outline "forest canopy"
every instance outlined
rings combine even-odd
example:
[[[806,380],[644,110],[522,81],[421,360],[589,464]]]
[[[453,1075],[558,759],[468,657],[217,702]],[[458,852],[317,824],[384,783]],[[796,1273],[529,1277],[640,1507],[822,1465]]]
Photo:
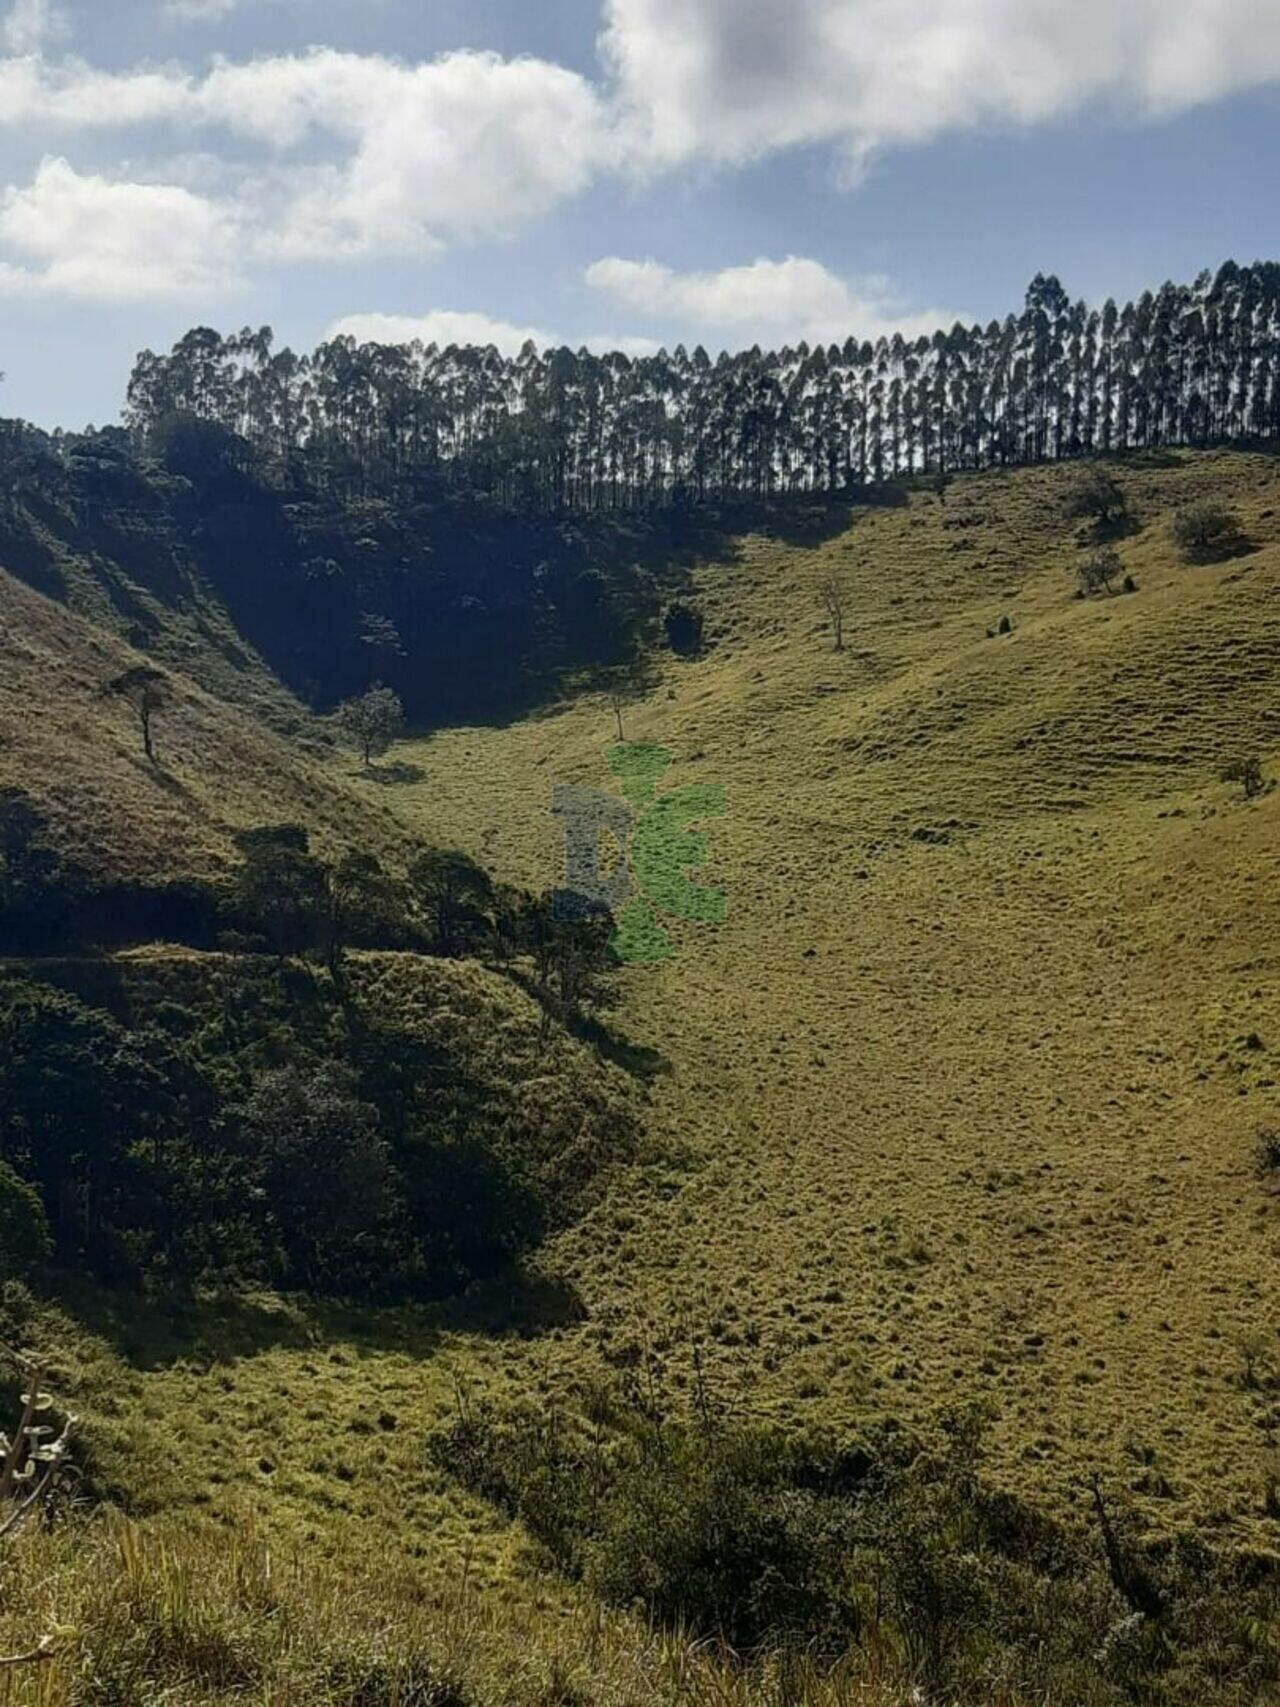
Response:
[[[717,497],[841,491],[906,475],[1009,465],[1132,449],[1280,436],[1280,263],[1228,264],[1187,284],[1166,284],[1125,305],[1072,302],[1057,277],[1036,275],[1021,314],[913,339],[893,338],[711,356],[700,347],[641,357],[526,346],[512,359],[490,347],[358,344],[350,337],[335,337],[307,356],[276,347],[269,327],[228,336],[204,327],[187,333],[166,357],[143,351],[129,383],[126,423],[138,443],[154,446],[183,421],[221,427],[286,485],[301,479],[345,496],[404,496],[441,481],[521,509],[634,509]],[[186,428],[191,451],[204,457],[219,448]]]

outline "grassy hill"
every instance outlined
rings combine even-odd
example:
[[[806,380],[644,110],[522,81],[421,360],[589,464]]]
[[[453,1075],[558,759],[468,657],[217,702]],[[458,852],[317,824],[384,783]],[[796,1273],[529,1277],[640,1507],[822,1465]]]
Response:
[[[915,1421],[961,1394],[990,1401],[1002,1474],[1078,1511],[1086,1473],[1099,1468],[1135,1491],[1153,1525],[1193,1520],[1265,1548],[1280,1540],[1263,1498],[1275,1448],[1275,1390],[1248,1369],[1280,1367],[1276,1191],[1253,1173],[1255,1134],[1280,1120],[1280,791],[1247,803],[1218,771],[1246,751],[1280,759],[1280,472],[1272,458],[1228,454],[1150,459],[1119,471],[1140,526],[1119,548],[1136,594],[1075,600],[1076,540],[1061,514],[1067,470],[959,479],[943,503],[920,493],[904,507],[853,512],[847,531],[810,550],[747,537],[737,562],[695,577],[714,645],[700,662],[669,661],[660,686],[625,717],[628,739],[664,743],[676,757],[665,783],[722,782],[728,811],[711,825],[706,880],[727,890],[723,926],[672,924],[674,959],[627,971],[626,1029],[669,1066],[655,1082],[655,1120],[690,1159],[678,1194],[635,1188],[573,1235],[563,1258],[592,1315],[555,1361],[569,1371],[645,1346],[686,1373],[693,1343],[724,1388],[779,1418],[881,1413]],[[443,730],[408,753],[424,777],[396,801],[518,882],[548,882],[561,856],[548,800],[555,781],[610,785],[604,753],[616,736],[610,707],[592,700],[514,728]],[[1174,510],[1205,495],[1237,505],[1254,550],[1219,566],[1182,567],[1168,533]],[[831,572],[849,579],[848,650],[834,654],[817,590]],[[1006,613],[1013,632],[986,637]]]
[[[260,663],[247,670],[233,697],[218,693],[159,651],[173,689],[170,705],[156,723],[157,765],[144,759],[136,714],[124,700],[103,693],[105,685],[128,669],[157,658],[130,645],[115,629],[65,601],[47,598],[0,568],[0,786],[23,789],[46,816],[58,847],[99,878],[157,882],[180,876],[208,876],[225,867],[235,830],[262,823],[298,822],[312,826],[323,845],[393,847],[403,845],[403,832],[382,801],[353,794],[346,766],[336,763],[319,725],[281,690]]]
[[[163,1523],[330,1559],[357,1587],[387,1576],[398,1630],[431,1605],[430,1637],[528,1662],[520,1679],[442,1701],[678,1700],[683,1659],[626,1619],[580,1632],[581,1602],[555,1577],[533,1572],[523,1529],[423,1458],[423,1438],[483,1399],[576,1409],[599,1383],[646,1382],[677,1409],[707,1395],[734,1415],[793,1427],[882,1425],[936,1437],[941,1407],[975,1399],[990,1409],[989,1474],[1083,1529],[1095,1473],[1154,1535],[1189,1533],[1265,1562],[1280,1551],[1275,1485],[1280,1417],[1280,1196],[1254,1166],[1258,1134],[1280,1124],[1280,789],[1248,801],[1220,770],[1248,753],[1280,772],[1280,468],[1272,457],[1235,452],[1130,459],[1115,469],[1137,521],[1118,547],[1135,593],[1075,599],[1081,538],[1062,517],[1068,469],[971,476],[893,506],[861,507],[802,540],[748,533],[691,573],[710,643],[700,659],[662,658],[656,681],[622,711],[626,740],[663,744],[674,757],[661,785],[723,784],[726,814],[707,823],[708,862],[695,876],[727,893],[723,925],[664,920],[675,955],[624,969],[607,1096],[643,1110],[648,1143],[542,1250],[518,1293],[492,1286],[438,1309],[353,1311],[266,1298],[181,1306],[69,1297],[94,1427],[143,1431],[143,1446],[118,1445],[120,1486]],[[558,882],[564,852],[550,797],[559,782],[610,789],[616,711],[602,696],[577,697],[519,722],[441,728],[403,747],[380,777],[294,733],[190,676],[162,733],[164,773],[144,766],[125,712],[96,697],[101,679],[139,655],[99,625],[5,578],[0,780],[36,789],[72,846],[115,870],[207,869],[238,824],[297,818],[336,842],[459,846],[502,879],[539,891]],[[565,1137],[599,1060],[566,1039],[549,1083],[524,996],[466,966],[423,986],[423,1013],[444,1038],[464,1032],[482,1077],[524,1087]],[[1251,549],[1216,565],[1184,567],[1170,540],[1173,513],[1201,497],[1236,506]],[[846,651],[835,653],[820,590],[833,574],[847,583]],[[694,1700],[749,1699],[718,1673],[688,1684]],[[819,1700],[796,1685],[756,1678],[752,1700]],[[144,1467],[162,1440],[174,1472],[154,1479]],[[345,1700],[435,1700],[390,1691]]]

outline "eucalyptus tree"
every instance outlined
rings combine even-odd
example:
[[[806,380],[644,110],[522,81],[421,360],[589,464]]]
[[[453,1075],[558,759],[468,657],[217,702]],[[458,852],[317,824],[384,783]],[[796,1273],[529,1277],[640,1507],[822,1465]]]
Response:
[[[1186,284],[1167,283],[1127,304],[1072,302],[1056,277],[1036,275],[1021,314],[908,339],[901,335],[710,355],[681,346],[646,356],[526,346],[513,358],[488,347],[359,344],[351,337],[332,338],[307,356],[276,348],[269,328],[246,329],[230,337],[196,327],[165,356],[143,351],[130,381],[126,420],[139,444],[156,445],[168,420],[191,416],[218,423],[256,456],[264,473],[288,486],[302,476],[341,499],[397,498],[433,483],[533,512],[650,509],[678,502],[797,493],[846,493],[888,479],[1172,445],[1280,438],[1280,264],[1227,264]]]

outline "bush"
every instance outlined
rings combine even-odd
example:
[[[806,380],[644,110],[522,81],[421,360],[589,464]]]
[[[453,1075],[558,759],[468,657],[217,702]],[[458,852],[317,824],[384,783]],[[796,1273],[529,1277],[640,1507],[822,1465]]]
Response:
[[[1264,1128],[1257,1135],[1255,1146],[1255,1165],[1260,1176],[1267,1176],[1280,1173],[1280,1129]]]
[[[1064,513],[1069,521],[1084,520],[1092,522],[1098,532],[1125,520],[1129,513],[1127,498],[1115,479],[1101,466],[1093,464],[1083,467],[1074,474],[1068,486],[1064,502]]]
[[[36,1188],[20,1177],[6,1162],[0,1161],[0,1274],[16,1275],[28,1273],[51,1256],[53,1248],[52,1236],[42,1200]]]
[[[1093,550],[1078,564],[1077,575],[1080,593],[1086,598],[1104,590],[1110,594],[1113,590],[1112,582],[1122,574],[1122,565],[1118,553],[1111,547]]]
[[[1222,769],[1221,778],[1224,782],[1240,784],[1246,799],[1255,798],[1263,792],[1265,787],[1265,780],[1260,760],[1254,755],[1249,755],[1233,761]]]
[[[1243,533],[1236,513],[1226,506],[1205,500],[1182,510],[1173,519],[1173,538],[1186,563],[1206,563],[1220,560],[1236,552],[1243,543]]]
[[[1087,1535],[987,1486],[981,1473],[983,1417],[972,1409],[939,1418],[944,1444],[934,1451],[891,1430],[852,1444],[722,1420],[703,1397],[697,1422],[667,1419],[655,1405],[647,1383],[644,1401],[593,1394],[586,1419],[539,1409],[506,1415],[461,1406],[455,1423],[428,1442],[432,1461],[522,1521],[557,1566],[617,1605],[640,1605],[664,1626],[730,1643],[741,1658],[757,1648],[779,1665],[855,1650],[899,1656],[921,1699],[1187,1703],[1226,1698],[1239,1705],[1265,1698],[1280,1679],[1280,1653],[1255,1637],[1278,1612],[1276,1579],[1239,1570],[1183,1537],[1164,1550],[1144,1544],[1133,1511],[1095,1493],[1096,1534]],[[1227,1675],[1240,1682],[1228,1698],[1217,1687]]]
[[[584,1581],[607,1602],[625,1607],[639,1602],[663,1624],[725,1639],[740,1651],[789,1634],[801,1640],[819,1639],[836,1651],[855,1635],[861,1619],[844,1590],[845,1560],[853,1545],[852,1507],[838,1499],[851,1463],[860,1475],[868,1460],[763,1428],[696,1428],[660,1422],[636,1409],[618,1417],[622,1432],[608,1443],[562,1416],[528,1412],[502,1420],[489,1411],[461,1413],[456,1424],[429,1442],[431,1458],[477,1492],[521,1518],[561,1570]]]
[[[692,605],[681,602],[669,606],[663,619],[669,647],[679,655],[688,657],[697,656],[703,650],[704,620],[702,612]]]

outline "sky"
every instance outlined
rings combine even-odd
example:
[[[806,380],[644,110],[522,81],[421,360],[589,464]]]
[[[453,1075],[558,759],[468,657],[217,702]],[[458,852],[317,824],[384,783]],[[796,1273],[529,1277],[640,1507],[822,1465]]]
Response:
[[[1073,297],[1122,299],[1228,259],[1280,258],[1280,0],[728,0],[0,0],[0,413],[71,428],[117,421],[135,353],[168,347],[192,325],[273,327],[279,342],[305,349],[337,331],[368,338],[625,348],[769,346],[919,332],[1016,311],[1035,272],[1056,272]]]

